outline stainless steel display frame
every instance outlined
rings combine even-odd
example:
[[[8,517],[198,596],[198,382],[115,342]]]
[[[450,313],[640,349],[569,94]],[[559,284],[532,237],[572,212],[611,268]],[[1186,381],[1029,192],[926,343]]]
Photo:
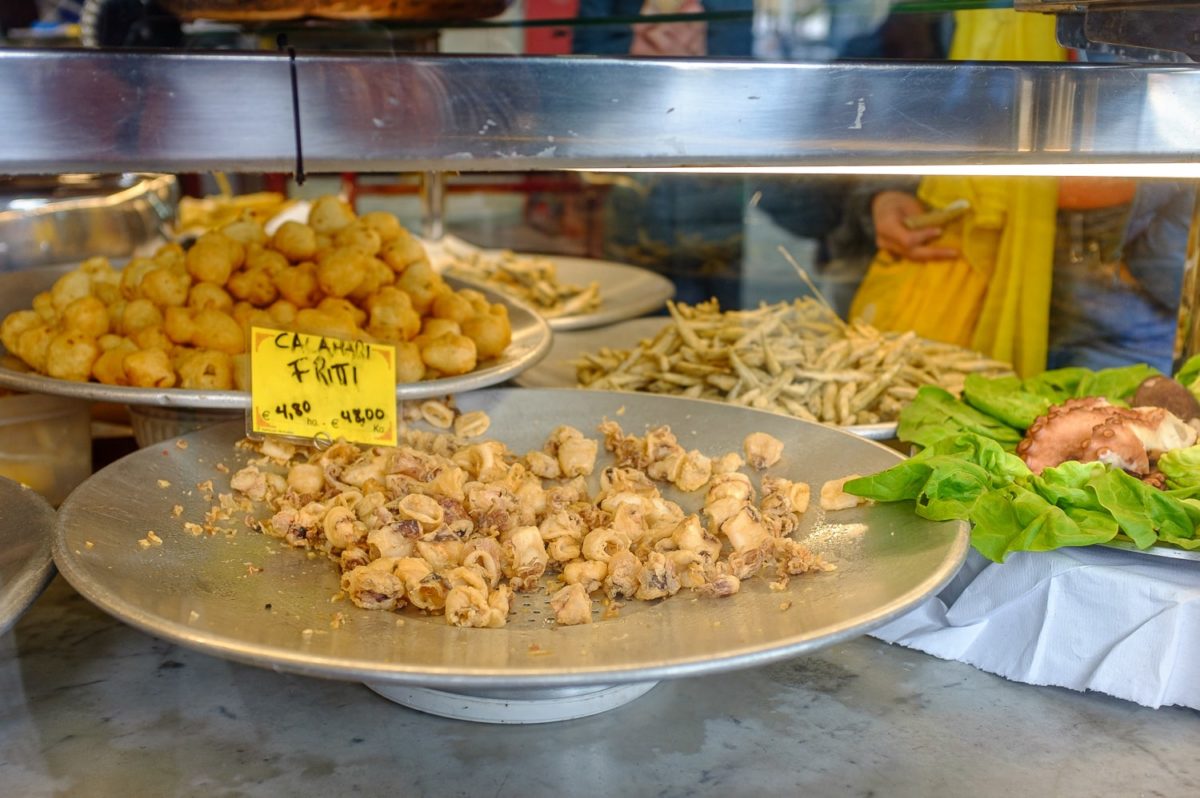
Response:
[[[296,54],[295,67],[304,168],[310,172],[464,171],[710,167],[771,169],[810,167],[842,171],[878,168],[1087,166],[1200,164],[1200,67],[1177,65],[873,62],[812,64],[717,60],[396,55]],[[0,49],[0,173],[17,174],[77,171],[292,171],[298,162],[289,56],[272,53]]]

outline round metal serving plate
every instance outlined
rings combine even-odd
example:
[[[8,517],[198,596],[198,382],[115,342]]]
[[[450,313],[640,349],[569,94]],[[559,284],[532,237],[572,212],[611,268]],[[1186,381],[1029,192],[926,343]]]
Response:
[[[539,364],[525,371],[513,380],[516,385],[532,388],[578,388],[574,361],[605,347],[616,349],[630,349],[637,346],[641,340],[652,338],[671,321],[666,317],[648,317],[628,320],[605,328],[571,332],[557,332],[549,352]],[[865,425],[851,425],[839,428],[855,435],[872,440],[884,441],[896,438],[897,426],[895,422]]]
[[[1156,544],[1146,549],[1140,549],[1130,540],[1117,539],[1100,545],[1110,548],[1118,549],[1141,555],[1174,559],[1195,561],[1200,562],[1200,550],[1189,550],[1166,544]]]
[[[56,513],[39,494],[9,479],[0,478],[0,634],[6,632],[35,600],[54,574],[50,541]]]
[[[447,625],[442,617],[360,610],[346,601],[330,602],[340,588],[335,566],[238,525],[237,535],[193,536],[182,529],[185,521],[202,521],[208,506],[195,485],[211,479],[218,493],[229,490],[229,474],[215,468],[219,462],[235,472],[247,454],[233,449],[243,430],[234,422],[185,436],[186,447],[166,442],[141,450],[102,470],[77,489],[60,510],[53,546],[59,570],[80,593],[109,613],[152,634],[216,655],[265,667],[316,676],[463,691],[609,686],[748,667],[802,654],[862,634],[907,611],[948,582],[962,564],[969,544],[965,523],[924,521],[902,504],[866,506],[824,515],[813,506],[803,520],[800,537],[838,569],[794,578],[783,590],[771,590],[766,579],[747,580],[739,594],[724,600],[700,598],[686,591],[662,602],[628,602],[617,617],[575,627],[554,627],[546,590],[517,594],[508,626],[501,629],[461,629]],[[590,433],[604,416],[618,421],[630,432],[669,422],[683,445],[714,454],[740,449],[745,434],[767,431],[785,443],[784,457],[768,473],[810,482],[815,495],[825,480],[884,469],[902,458],[888,448],[818,424],[713,403],[637,394],[559,390],[496,389],[457,397],[463,411],[485,410],[493,420],[489,433],[517,453],[540,447],[554,426],[568,423]],[[692,511],[703,496],[667,493]],[[153,529],[163,544],[143,548],[138,542]],[[596,470],[612,461],[602,452]]]
[[[599,284],[600,306],[593,311],[547,318],[548,324],[556,331],[581,330],[602,327],[641,316],[661,308],[675,295],[675,286],[668,278],[646,269],[614,262],[559,255],[526,254],[522,256],[550,260],[555,266],[557,277],[562,283],[584,287],[593,281]],[[463,271],[454,269],[453,274],[467,281],[476,282],[478,278],[471,278]],[[480,281],[483,285],[496,288],[487,283]]]
[[[553,335],[545,320],[527,304],[485,287],[480,289],[491,302],[507,305],[512,329],[512,342],[500,357],[465,375],[397,385],[396,393],[397,400],[429,398],[496,385],[512,378],[539,362],[549,351]],[[156,389],[106,385],[95,382],[76,382],[0,367],[0,385],[17,391],[65,396],[87,400],[122,404],[205,409],[244,409],[250,405],[250,394],[239,391],[212,391],[177,389]],[[0,319],[13,311],[30,308],[35,295],[50,288],[59,277],[77,266],[71,264],[0,275]],[[446,278],[448,284],[457,289],[469,284],[454,278]],[[0,356],[7,352],[0,345]]]

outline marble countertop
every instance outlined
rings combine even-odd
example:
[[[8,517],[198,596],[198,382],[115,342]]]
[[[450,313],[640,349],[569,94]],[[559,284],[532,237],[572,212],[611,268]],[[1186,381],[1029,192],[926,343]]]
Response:
[[[102,614],[57,578],[10,634],[0,637],[0,793],[17,796],[260,796],[338,794],[406,796],[603,796],[802,795],[900,796],[1125,795],[1170,796],[1200,794],[1200,713],[1184,709],[1149,710],[1111,697],[1012,683],[965,666],[864,638],[810,656],[754,670],[664,683],[633,703],[593,718],[539,726],[487,726],[432,717],[392,704],[358,684],[323,681],[233,664],[154,639]]]

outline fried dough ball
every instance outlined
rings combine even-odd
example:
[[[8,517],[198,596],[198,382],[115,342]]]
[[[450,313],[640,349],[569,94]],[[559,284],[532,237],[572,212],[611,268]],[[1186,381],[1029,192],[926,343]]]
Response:
[[[424,363],[430,368],[450,376],[465,374],[475,368],[477,361],[476,344],[468,337],[447,333],[428,340],[421,348],[421,356]]]
[[[141,297],[141,283],[146,274],[156,269],[161,268],[161,264],[154,260],[145,258],[134,258],[121,270],[120,287],[121,296],[125,299],[131,301]]]
[[[318,234],[315,239],[317,243],[315,252],[310,260],[318,263],[333,251],[334,246],[332,237]]]
[[[451,320],[432,317],[426,317],[422,323],[420,337],[427,340],[435,338],[445,334],[457,335],[461,335],[462,331],[459,324]]]
[[[467,288],[458,290],[457,295],[470,302],[477,315],[482,314],[488,314],[491,310],[491,305],[485,295],[478,290]]]
[[[327,297],[318,304],[317,309],[333,315],[340,315],[353,321],[356,327],[362,325],[368,318],[367,313],[352,303],[344,299],[333,297]]]
[[[170,388],[176,384],[176,377],[167,353],[159,349],[139,350],[125,355],[122,364],[128,385],[139,387]]]
[[[355,325],[353,319],[341,314],[333,314],[313,308],[306,308],[298,311],[295,321],[296,328],[306,332],[339,336],[356,336],[359,331]]]
[[[249,355],[244,353],[230,357],[232,372],[234,389],[241,391],[250,391],[250,378]]]
[[[218,232],[210,232],[201,236],[187,252],[186,257],[187,271],[198,281],[224,285],[231,275],[244,261],[244,248],[241,243]]]
[[[479,360],[485,360],[499,356],[509,345],[512,339],[511,326],[507,318],[492,314],[473,316],[461,323],[462,334],[469,338],[475,343]]]
[[[289,268],[291,264],[284,255],[274,250],[263,247],[254,247],[248,249],[246,258],[245,267],[247,271],[256,269],[260,269],[273,276]]]
[[[186,271],[186,253],[182,246],[176,242],[170,242],[160,247],[155,253],[152,259],[159,267],[163,267],[179,271]]]
[[[100,349],[95,339],[75,331],[65,331],[57,334],[49,342],[46,354],[46,373],[51,377],[76,381],[87,381],[91,374],[93,364],[100,355]]]
[[[319,234],[331,236],[355,221],[355,214],[348,204],[336,196],[328,195],[321,197],[314,201],[309,213],[308,222],[312,229]]]
[[[412,343],[399,343],[395,345],[396,359],[396,378],[397,384],[411,383],[420,381],[425,375],[426,368],[419,347]]]
[[[274,282],[282,297],[300,309],[315,307],[321,298],[321,291],[318,281],[316,263],[306,262],[275,274]]]
[[[367,272],[367,256],[358,249],[349,247],[339,247],[321,260],[317,268],[318,282],[321,289],[325,294],[337,297],[345,297],[356,289],[365,279]]]
[[[271,304],[278,296],[278,290],[274,284],[271,275],[264,269],[247,269],[232,276],[227,285],[229,293],[239,299],[244,300],[257,307],[264,307]]]
[[[421,320],[418,314],[413,309],[411,300],[408,294],[392,286],[385,286],[367,300],[367,306],[370,313],[368,330],[371,334],[391,340],[389,336],[380,334],[377,330],[395,329],[403,340],[410,340],[420,332]]]
[[[444,281],[425,260],[411,265],[402,272],[397,279],[396,286],[410,295],[414,309],[422,315],[426,314],[439,294],[446,290]]]
[[[245,351],[246,342],[242,327],[232,316],[215,310],[204,310],[197,313],[194,319],[195,329],[192,341],[197,348],[214,350],[228,354],[238,354]]]
[[[164,321],[162,313],[155,304],[148,299],[141,298],[126,303],[120,317],[120,329],[123,334],[131,337],[138,331],[147,327],[161,327]]]
[[[188,273],[176,271],[165,267],[160,267],[149,272],[143,277],[140,287],[141,296],[153,302],[160,307],[181,306],[187,302],[192,281]]]
[[[293,262],[299,262],[312,258],[317,249],[316,234],[312,228],[305,224],[293,221],[287,221],[276,230],[271,242],[272,247]]]
[[[56,323],[60,314],[54,307],[52,298],[49,290],[35,295],[32,304],[32,308],[45,323]]]
[[[133,341],[141,350],[158,349],[169,353],[177,344],[159,327],[145,327],[132,336]]]
[[[264,245],[267,241],[267,236],[262,225],[251,216],[244,214],[241,218],[222,227],[220,232],[245,246],[254,245]]]
[[[116,348],[127,342],[132,343],[128,338],[114,333],[109,333],[98,337],[97,342],[102,352],[107,352]]]
[[[381,259],[395,272],[401,273],[416,262],[428,262],[426,252],[418,239],[402,227],[399,234],[382,248],[380,255]]]
[[[91,295],[91,276],[81,271],[72,271],[59,277],[54,284],[50,291],[52,305],[59,314],[70,304],[76,300]]]
[[[231,390],[234,384],[232,359],[226,352],[207,350],[191,351],[178,362],[180,387],[205,390]]]
[[[291,324],[295,320],[298,310],[296,306],[290,302],[284,299],[279,299],[267,308],[267,312],[273,321],[277,324],[286,326]]]
[[[434,317],[453,321],[460,324],[467,319],[477,314],[476,310],[468,299],[452,291],[448,291],[437,296],[431,307],[431,312]]]
[[[339,230],[333,237],[333,244],[338,247],[353,247],[359,249],[369,256],[373,256],[379,252],[382,246],[381,236],[372,228],[360,222],[355,222]]]
[[[85,261],[79,268],[91,277],[91,294],[106,304],[110,304],[121,299],[120,286],[122,274],[114,269],[106,257],[94,257]]]
[[[386,285],[394,284],[396,277],[389,267],[377,258],[371,257],[364,260],[365,271],[363,280],[356,289],[349,294],[349,298],[355,302],[361,304],[365,303],[372,295]]]
[[[41,316],[34,310],[21,310],[8,314],[0,325],[0,340],[8,351],[17,354],[17,342],[20,335],[27,330],[45,325],[45,323]]]
[[[18,335],[15,354],[36,371],[46,374],[47,354],[50,343],[55,333],[48,327],[44,325],[39,325],[25,330]]]
[[[255,307],[247,302],[238,302],[234,307],[231,315],[241,328],[245,330],[252,326],[270,326],[273,320],[265,310]]]
[[[374,211],[362,215],[359,219],[359,223],[374,231],[384,244],[398,238],[404,231],[397,218],[391,213],[384,211]]]
[[[187,302],[187,306],[195,311],[206,310],[216,310],[228,313],[232,310],[234,300],[223,287],[212,283],[202,282],[197,282],[190,288]]]
[[[186,307],[168,307],[165,312],[162,329],[171,341],[179,345],[190,345],[195,333],[194,310]]]
[[[129,381],[124,368],[124,359],[130,354],[138,351],[137,346],[127,339],[121,338],[117,344],[103,351],[92,366],[92,376],[101,383],[112,385],[128,385]]]

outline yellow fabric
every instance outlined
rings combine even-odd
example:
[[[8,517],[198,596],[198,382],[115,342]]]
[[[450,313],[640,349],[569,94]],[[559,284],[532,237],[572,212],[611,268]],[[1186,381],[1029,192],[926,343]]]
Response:
[[[886,330],[913,330],[925,337],[971,347],[997,359],[1011,362],[1021,376],[1031,376],[1045,369],[1058,183],[1052,178],[1025,178],[936,176],[923,179],[917,194],[930,208],[941,208],[960,198],[970,201],[971,211],[945,227],[942,236],[930,245],[958,248],[962,256],[949,261],[915,262],[879,252],[852,302],[850,315]],[[1062,61],[1066,54],[1054,39],[1054,17],[999,9],[956,12],[956,28],[950,59]]]

